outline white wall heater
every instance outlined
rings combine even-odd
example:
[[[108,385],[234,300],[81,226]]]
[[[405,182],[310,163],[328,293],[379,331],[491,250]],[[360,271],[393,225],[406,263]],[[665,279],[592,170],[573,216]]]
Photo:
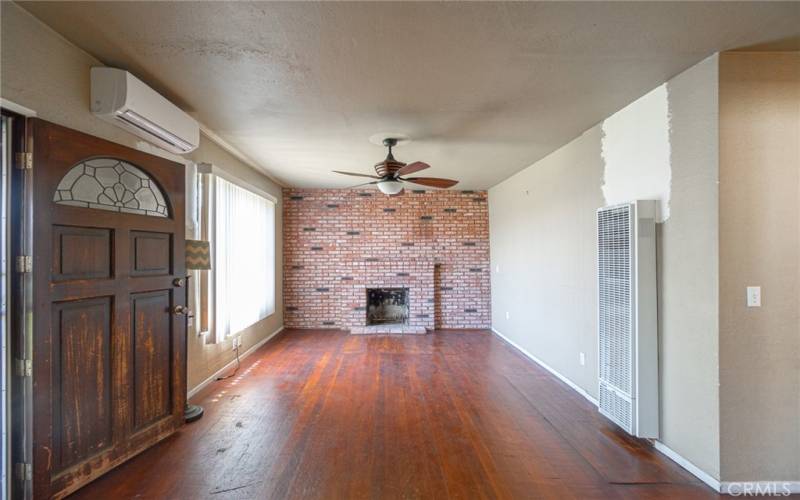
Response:
[[[598,287],[599,411],[633,436],[656,439],[659,435],[659,401],[657,319],[655,201],[638,201],[598,209],[597,213],[598,231]]]

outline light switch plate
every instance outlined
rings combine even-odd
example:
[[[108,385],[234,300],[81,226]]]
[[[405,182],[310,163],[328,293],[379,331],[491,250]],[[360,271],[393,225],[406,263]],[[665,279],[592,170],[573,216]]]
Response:
[[[579,354],[579,361],[581,366],[584,366],[585,364],[585,353],[581,352]]]
[[[761,307],[761,286],[747,286],[747,307]]]

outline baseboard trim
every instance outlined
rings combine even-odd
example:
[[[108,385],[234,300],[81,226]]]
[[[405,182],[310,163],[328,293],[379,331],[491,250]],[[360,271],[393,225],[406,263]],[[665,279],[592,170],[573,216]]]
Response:
[[[192,397],[214,381],[225,372],[229,370],[235,366],[236,360],[234,359],[218,370],[206,379],[187,392],[187,399]],[[244,359],[255,351],[278,334],[285,329],[283,325],[276,330],[261,340],[238,357],[240,361]]]
[[[496,328],[492,327],[491,330],[498,336],[521,353],[522,354],[536,363],[581,395],[595,406],[598,406],[598,401],[583,389],[535,356],[530,353],[497,330]]]
[[[672,460],[683,468],[706,484],[717,492],[721,492],[721,485],[720,481],[714,478],[678,453],[660,441],[656,440],[654,444],[655,449]]]

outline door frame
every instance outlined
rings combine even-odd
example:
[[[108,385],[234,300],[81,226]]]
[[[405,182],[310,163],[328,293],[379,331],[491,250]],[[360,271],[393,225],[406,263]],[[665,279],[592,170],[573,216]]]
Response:
[[[10,498],[32,499],[32,459],[33,389],[30,369],[32,356],[33,275],[26,263],[25,256],[32,256],[33,242],[32,175],[28,118],[18,113],[2,108],[0,112],[3,116],[11,118],[11,148],[12,165],[8,174],[8,219],[8,302],[9,350],[7,359],[8,365],[9,382],[8,416],[9,446],[7,478]]]

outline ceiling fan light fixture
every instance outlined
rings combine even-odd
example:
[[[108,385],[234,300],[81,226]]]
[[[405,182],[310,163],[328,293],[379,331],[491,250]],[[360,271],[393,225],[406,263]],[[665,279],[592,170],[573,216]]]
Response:
[[[455,180],[432,177],[405,177],[409,175],[430,168],[427,163],[419,161],[413,162],[408,164],[397,160],[393,157],[392,150],[402,139],[390,136],[383,139],[383,145],[388,149],[387,156],[384,160],[374,165],[376,175],[342,171],[333,171],[340,174],[377,180],[368,182],[351,187],[358,187],[366,185],[377,185],[381,192],[390,196],[399,194],[403,189],[405,181],[420,185],[444,189],[452,187],[459,182]]]
[[[402,191],[403,187],[403,183],[399,181],[395,180],[384,180],[378,182],[377,185],[378,189],[383,193],[387,195],[395,195]]]

